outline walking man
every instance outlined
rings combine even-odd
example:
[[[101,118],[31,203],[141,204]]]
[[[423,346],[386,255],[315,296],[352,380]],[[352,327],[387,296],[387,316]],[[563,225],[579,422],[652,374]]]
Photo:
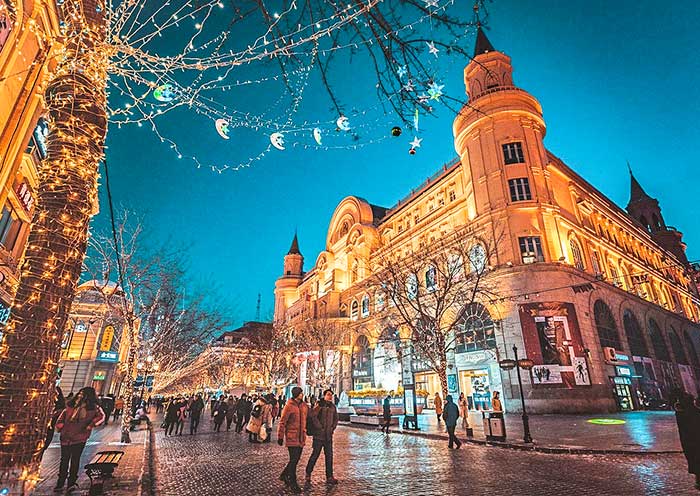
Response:
[[[279,478],[281,479],[293,494],[301,494],[302,491],[297,482],[296,470],[306,439],[306,424],[308,413],[308,406],[303,401],[303,390],[297,386],[292,389],[292,398],[289,399],[283,410],[278,428],[278,443],[280,446],[286,443],[289,454],[289,461]]]
[[[197,394],[196,398],[189,407],[190,411],[190,435],[196,434],[201,417],[202,412],[205,407],[201,392]]]
[[[391,406],[390,402],[391,396],[387,395],[383,401],[383,418],[382,431],[389,435],[389,430],[391,423]]]
[[[456,437],[455,432],[456,425],[459,417],[459,409],[452,399],[452,396],[448,394],[445,398],[446,400],[443,413],[443,417],[449,437],[448,448],[453,449],[453,442],[458,450],[461,446],[461,441]]]
[[[327,388],[318,402],[309,415],[313,417],[314,432],[311,433],[313,440],[312,446],[313,450],[306,467],[306,482],[310,483],[311,476],[315,465],[322,449],[324,450],[326,480],[327,484],[334,485],[339,481],[333,477],[333,435],[338,423],[338,415],[336,407],[333,401],[333,391]]]
[[[241,433],[244,425],[246,421],[246,416],[250,413],[247,409],[247,396],[244,392],[241,397],[236,404],[236,425],[235,432]]]

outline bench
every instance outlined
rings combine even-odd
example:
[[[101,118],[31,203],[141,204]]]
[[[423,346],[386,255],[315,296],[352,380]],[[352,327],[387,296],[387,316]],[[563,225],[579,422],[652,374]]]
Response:
[[[96,454],[89,463],[85,466],[85,470],[91,482],[88,495],[98,495],[103,493],[103,488],[105,480],[113,477],[113,473],[125,453],[122,451],[101,451]]]
[[[354,423],[374,425],[378,426],[385,425],[384,417],[380,415],[350,415],[350,423]],[[398,417],[392,415],[390,425],[398,425]]]

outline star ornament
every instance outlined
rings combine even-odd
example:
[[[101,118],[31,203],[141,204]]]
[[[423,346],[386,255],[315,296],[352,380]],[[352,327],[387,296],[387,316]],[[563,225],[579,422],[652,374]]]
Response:
[[[439,50],[435,45],[434,42],[430,41],[432,42],[426,42],[426,45],[427,43],[429,53],[433,55],[437,58],[438,58],[438,54]]]
[[[407,92],[413,92],[415,88],[414,87],[412,83],[413,82],[409,80],[403,87],[403,89]]]
[[[407,70],[406,66],[400,66],[397,70],[397,74],[399,78],[403,78],[407,74]]]
[[[430,99],[439,101],[440,97],[444,94],[443,93],[442,91],[445,85],[439,85],[435,82],[431,82],[428,88],[427,92],[430,98]]]
[[[414,140],[413,141],[409,143],[413,149],[418,148],[420,148],[422,140],[424,139],[420,138],[414,136]]]
[[[426,9],[431,7],[436,8],[440,7],[438,5],[438,0],[424,0]]]

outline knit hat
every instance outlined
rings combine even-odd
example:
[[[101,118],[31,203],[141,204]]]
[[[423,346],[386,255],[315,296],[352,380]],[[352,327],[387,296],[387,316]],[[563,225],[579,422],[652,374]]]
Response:
[[[303,392],[302,388],[297,386],[296,386],[292,388],[292,398],[296,398],[297,396]]]

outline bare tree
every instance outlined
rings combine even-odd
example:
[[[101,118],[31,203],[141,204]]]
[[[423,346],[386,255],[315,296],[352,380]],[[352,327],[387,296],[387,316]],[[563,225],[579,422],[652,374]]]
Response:
[[[307,379],[314,390],[335,385],[341,373],[342,361],[342,347],[348,345],[350,334],[350,328],[345,319],[336,319],[323,317],[308,320],[299,326],[298,331],[300,340],[299,350],[306,355],[307,365]]]
[[[487,347],[495,336],[480,336],[469,331],[471,312],[478,303],[488,303],[497,300],[496,284],[489,278],[489,261],[496,251],[497,241],[492,237],[481,237],[471,233],[466,227],[457,230],[416,251],[404,251],[391,247],[381,247],[372,259],[373,271],[366,284],[379,299],[385,301],[382,318],[397,328],[402,327],[407,330],[415,357],[439,376],[443,396],[448,393],[447,372],[449,353],[454,351],[455,344],[471,339],[481,340],[481,347]]]
[[[248,373],[260,377],[267,388],[283,388],[295,381],[296,377],[296,365],[295,358],[300,342],[297,335],[292,328],[282,324],[268,326],[262,326],[255,332],[250,334],[237,345],[240,350],[246,352],[245,366]]]

